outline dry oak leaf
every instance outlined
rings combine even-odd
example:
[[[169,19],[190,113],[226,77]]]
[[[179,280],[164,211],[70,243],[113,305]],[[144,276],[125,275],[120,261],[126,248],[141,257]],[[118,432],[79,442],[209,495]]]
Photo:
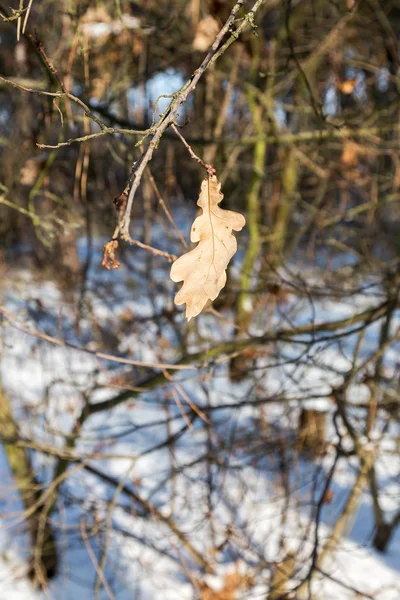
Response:
[[[245,218],[241,214],[219,208],[218,205],[224,197],[220,190],[220,184],[215,175],[203,179],[197,204],[202,208],[203,213],[194,220],[191,230],[191,242],[199,242],[195,248],[177,259],[172,265],[170,276],[174,282],[184,281],[183,285],[175,297],[175,304],[180,305],[186,303],[186,317],[188,321],[193,317],[199,314],[209,300],[215,300],[226,283],[226,270],[230,260],[237,251],[237,243],[232,231],[239,231],[245,226]]]

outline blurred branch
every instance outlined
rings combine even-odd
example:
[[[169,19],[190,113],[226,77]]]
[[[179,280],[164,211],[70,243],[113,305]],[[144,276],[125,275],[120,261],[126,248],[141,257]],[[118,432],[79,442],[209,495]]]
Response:
[[[153,516],[155,520],[166,525],[169,530],[179,539],[182,545],[196,562],[199,565],[204,568],[207,573],[214,573],[214,569],[202,554],[197,550],[180,530],[172,518],[164,515],[155,505],[146,500],[130,487],[125,484],[121,486],[120,480],[112,477],[90,465],[85,465],[84,469],[116,488],[120,487],[122,492],[133,500],[142,507],[145,512]]]
[[[85,102],[78,97],[69,92],[64,89],[63,91],[52,92],[25,86],[12,79],[8,79],[0,76],[0,81],[22,91],[43,96],[48,96],[56,98],[67,98],[82,108],[86,116],[99,126],[101,131],[93,134],[71,139],[56,145],[37,144],[38,147],[43,148],[57,148],[69,145],[76,142],[81,142],[107,134],[119,133],[129,135],[140,135],[152,133],[152,129],[145,130],[117,129],[108,127],[93,113]]]
[[[309,56],[302,61],[299,61],[296,68],[274,86],[273,91],[274,95],[278,95],[286,91],[299,75],[299,68],[306,78],[309,69],[311,69],[317,59],[328,51],[337,41],[338,36],[343,30],[356,13],[358,8],[358,3],[356,2],[349,12],[343,16],[331,30],[325,38]]]
[[[168,127],[175,122],[178,116],[178,111],[189,95],[195,88],[202,75],[219,56],[236,40],[238,36],[245,27],[253,22],[254,16],[256,12],[264,0],[257,0],[252,8],[240,24],[234,33],[232,33],[227,42],[221,47],[222,40],[229,31],[231,26],[234,22],[241,8],[245,5],[247,0],[238,0],[234,6],[227,20],[217,36],[208,53],[198,69],[193,74],[190,80],[177,92],[166,111],[155,126],[153,136],[147,148],[140,158],[133,164],[129,179],[129,189],[128,200],[124,217],[118,228],[122,238],[129,241],[130,217],[134,198],[142,177],[144,171],[161,139],[162,136]]]

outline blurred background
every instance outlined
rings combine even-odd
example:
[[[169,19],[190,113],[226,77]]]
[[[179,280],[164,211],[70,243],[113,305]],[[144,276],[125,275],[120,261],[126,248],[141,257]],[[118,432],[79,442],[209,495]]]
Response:
[[[179,112],[180,131],[197,155],[215,168],[225,196],[221,207],[244,213],[248,224],[237,236],[238,250],[228,269],[228,283],[214,303],[188,324],[173,299],[180,286],[169,280],[169,259],[121,241],[117,251],[118,269],[102,269],[103,245],[111,239],[117,220],[115,200],[125,189],[132,164],[151,140],[151,131],[180,89],[199,66],[235,4],[233,0],[187,0],[132,2],[124,0],[0,0],[0,597],[9,600],[59,599],[176,600],[351,600],[356,599],[395,600],[400,597],[399,375],[400,141],[400,2],[396,0],[263,0],[254,14],[245,2],[224,41],[246,20],[245,30],[205,73]],[[171,128],[159,142],[134,200],[131,238],[173,256],[186,252],[201,182],[206,174]]]

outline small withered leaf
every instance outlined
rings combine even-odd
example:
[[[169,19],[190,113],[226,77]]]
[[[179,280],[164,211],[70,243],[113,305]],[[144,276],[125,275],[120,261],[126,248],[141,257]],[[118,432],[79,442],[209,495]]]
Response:
[[[191,229],[191,242],[199,242],[197,246],[177,259],[171,267],[170,277],[175,282],[183,281],[183,285],[175,297],[175,303],[178,305],[186,303],[186,317],[188,321],[201,312],[208,302],[216,299],[226,282],[226,270],[230,260],[237,251],[237,243],[232,231],[239,231],[245,226],[245,218],[239,213],[221,209],[218,205],[224,197],[220,190],[220,184],[216,176],[208,176],[202,183],[199,198],[197,203],[202,209],[202,214],[195,219]]]
[[[108,269],[106,270],[117,269],[120,267],[120,263],[115,257],[115,253],[118,248],[118,240],[112,240],[104,245],[103,250],[103,254],[102,267]]]

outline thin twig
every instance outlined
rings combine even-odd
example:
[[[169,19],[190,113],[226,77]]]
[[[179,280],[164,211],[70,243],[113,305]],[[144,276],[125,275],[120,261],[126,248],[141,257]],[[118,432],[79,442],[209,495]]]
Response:
[[[111,600],[115,600],[115,597],[110,588],[103,571],[100,567],[89,540],[88,537],[84,519],[83,517],[80,522],[80,527],[82,538],[87,549],[89,555],[95,568],[99,578],[103,584],[106,591],[110,599]]]
[[[171,213],[161,195],[157,185],[155,181],[149,166],[147,166],[147,175],[152,186],[154,192],[161,207],[174,230],[177,236],[180,240],[183,246],[188,250],[189,247],[182,235],[173,218]]]
[[[123,237],[124,241],[131,245],[137,246],[149,252],[155,256],[160,256],[167,259],[170,263],[177,259],[176,255],[160,250],[136,240],[132,239],[129,234]]]
[[[81,107],[84,111],[85,115],[98,125],[100,127],[101,131],[89,136],[84,136],[80,138],[75,138],[53,146],[37,144],[39,148],[56,148],[68,145],[75,142],[87,141],[87,140],[100,135],[115,133],[119,133],[129,135],[146,135],[153,132],[151,128],[146,130],[120,129],[114,129],[107,126],[93,113],[85,102],[78,97],[65,90],[61,91],[52,92],[45,90],[41,90],[30,88],[20,84],[13,80],[0,76],[0,80],[9,85],[15,88],[29,93],[57,98],[67,98]]]
[[[215,175],[216,171],[212,166],[204,162],[201,158],[196,155],[191,147],[182,135],[174,123],[173,125],[172,123],[171,127],[176,134],[181,140],[184,145],[188,151],[191,157],[204,167],[207,171],[207,173],[211,176]]]
[[[144,131],[138,131],[126,129],[119,129],[115,128],[105,127],[101,131],[89,134],[79,137],[75,138],[71,138],[63,142],[54,145],[37,143],[36,146],[41,149],[56,149],[68,146],[74,143],[78,143],[87,141],[106,135],[120,134],[123,135],[142,135]]]
[[[159,363],[152,363],[127,359],[109,354],[93,351],[79,346],[40,332],[35,329],[30,327],[25,323],[21,321],[18,317],[10,312],[4,307],[0,306],[0,312],[12,327],[24,333],[56,345],[66,347],[90,354],[98,358],[120,363],[156,369],[193,370],[191,369],[197,368],[189,365],[183,365]]]
[[[27,23],[30,13],[33,1],[34,0],[29,0],[29,2],[26,12],[22,29],[22,33],[24,36],[27,24]]]

